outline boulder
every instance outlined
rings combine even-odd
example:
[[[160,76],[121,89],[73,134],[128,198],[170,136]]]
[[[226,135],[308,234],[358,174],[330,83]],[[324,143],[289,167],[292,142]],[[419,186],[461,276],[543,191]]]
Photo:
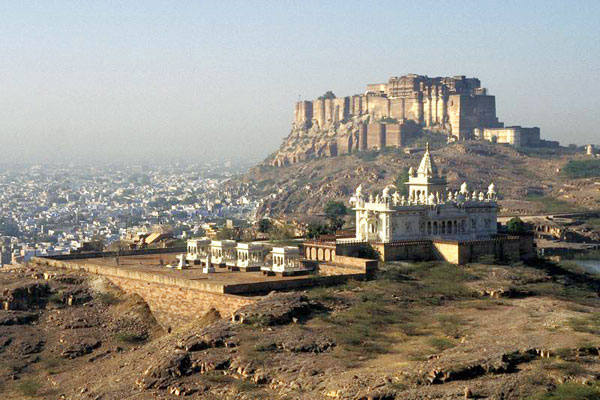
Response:
[[[73,359],[92,353],[96,349],[101,346],[101,341],[89,338],[83,338],[76,342],[71,344],[60,353],[63,358]]]
[[[294,318],[301,318],[310,314],[312,310],[319,307],[319,304],[309,301],[307,297],[299,293],[280,293],[272,292],[262,300],[256,303],[245,306],[236,311],[233,315],[232,320],[237,322],[263,326],[283,325],[292,322]]]

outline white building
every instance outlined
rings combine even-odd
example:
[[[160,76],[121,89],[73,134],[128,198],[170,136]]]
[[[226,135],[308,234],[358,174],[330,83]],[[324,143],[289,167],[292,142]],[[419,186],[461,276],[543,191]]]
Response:
[[[509,144],[515,148],[528,147],[536,147],[540,145],[540,129],[537,127],[528,128],[519,126],[512,126],[508,127],[490,128],[474,129],[474,137],[484,140],[495,143]]]
[[[250,243],[237,243],[237,267],[246,271],[250,271],[254,270],[259,271],[261,266],[263,266],[264,262],[264,258],[263,249],[262,245],[258,244]]]
[[[356,212],[356,240],[362,241],[388,243],[400,241],[423,240],[465,240],[488,239],[497,233],[497,205],[494,185],[490,184],[486,193],[476,191],[469,193],[467,184],[463,182],[459,192],[446,191],[446,178],[439,175],[428,146],[416,173],[410,168],[408,181],[409,193],[408,199],[390,191],[394,186],[387,186],[381,194],[365,196],[362,191],[362,186],[358,187],[351,201]]]
[[[223,240],[219,241],[211,241],[211,255],[212,263],[220,265],[235,266],[236,262],[236,241],[232,240]]]
[[[299,248],[294,246],[287,246],[283,247],[277,247],[273,248],[272,253],[272,259],[273,263],[272,266],[271,271],[278,273],[284,273],[291,272],[295,270],[299,269],[300,257]]]
[[[204,238],[202,239],[191,239],[187,240],[187,260],[196,264],[200,264],[201,261],[205,261],[210,252],[211,240]]]

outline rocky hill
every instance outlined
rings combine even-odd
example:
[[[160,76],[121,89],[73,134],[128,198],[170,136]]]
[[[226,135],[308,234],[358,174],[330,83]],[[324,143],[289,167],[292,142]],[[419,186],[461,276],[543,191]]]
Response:
[[[575,150],[561,148],[551,149],[517,150],[510,146],[478,141],[467,141],[447,144],[443,135],[427,134],[410,143],[414,147],[424,147],[425,142],[430,142],[437,165],[448,178],[449,187],[456,191],[464,180],[473,188],[484,189],[490,182],[494,182],[500,194],[501,214],[528,214],[600,208],[600,187],[597,178],[570,179],[560,171],[570,160],[585,160],[586,156]],[[259,210],[259,215],[306,217],[311,214],[320,213],[327,200],[333,199],[346,201],[360,183],[366,191],[380,190],[388,184],[393,184],[404,169],[417,166],[423,152],[408,154],[402,149],[386,148],[382,150],[360,152],[331,158],[312,159],[283,167],[275,167],[262,164],[250,170],[243,179],[254,182],[261,188],[265,200]]]

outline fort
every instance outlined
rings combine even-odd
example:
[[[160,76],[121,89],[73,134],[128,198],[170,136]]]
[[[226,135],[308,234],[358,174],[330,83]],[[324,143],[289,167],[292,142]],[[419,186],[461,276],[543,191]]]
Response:
[[[541,140],[539,127],[527,128],[519,126],[505,127],[496,115],[495,96],[488,94],[487,89],[482,87],[479,79],[462,76],[446,77],[431,77],[413,74],[389,78],[387,83],[368,84],[365,93],[337,98],[331,91],[315,100],[297,102],[294,109],[294,119],[291,132],[279,150],[270,161],[271,165],[280,166],[294,163],[315,157],[333,157],[354,152],[389,147],[404,147],[408,141],[416,137],[422,129],[447,134],[449,141],[477,139],[509,144],[516,147],[535,147],[548,144]]]

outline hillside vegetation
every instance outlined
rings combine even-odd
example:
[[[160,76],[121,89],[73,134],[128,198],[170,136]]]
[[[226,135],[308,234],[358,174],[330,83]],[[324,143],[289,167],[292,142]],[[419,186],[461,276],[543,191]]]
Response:
[[[600,177],[600,160],[593,159],[595,160],[579,160],[569,161],[565,166],[562,171],[567,177],[572,178],[585,178]]]
[[[506,214],[532,214],[536,213],[600,208],[600,192],[594,182],[588,178],[575,178],[570,175],[574,167],[578,171],[591,160],[581,161],[584,156],[575,153],[569,149],[551,149],[517,150],[512,147],[484,142],[463,142],[448,145],[436,140],[432,152],[438,166],[447,177],[451,190],[458,190],[461,183],[467,181],[471,190],[486,190],[489,183],[494,182],[499,192],[502,212]],[[262,164],[249,171],[243,178],[247,181],[255,181],[269,199],[264,202],[259,211],[260,215],[284,215],[302,218],[319,213],[328,200],[337,200],[346,202],[360,183],[366,191],[380,190],[387,185],[398,182],[408,167],[417,167],[423,153],[408,155],[401,149],[387,148],[380,151],[369,151],[330,158],[318,158],[282,167],[275,167]],[[424,143],[429,138],[421,138]]]

